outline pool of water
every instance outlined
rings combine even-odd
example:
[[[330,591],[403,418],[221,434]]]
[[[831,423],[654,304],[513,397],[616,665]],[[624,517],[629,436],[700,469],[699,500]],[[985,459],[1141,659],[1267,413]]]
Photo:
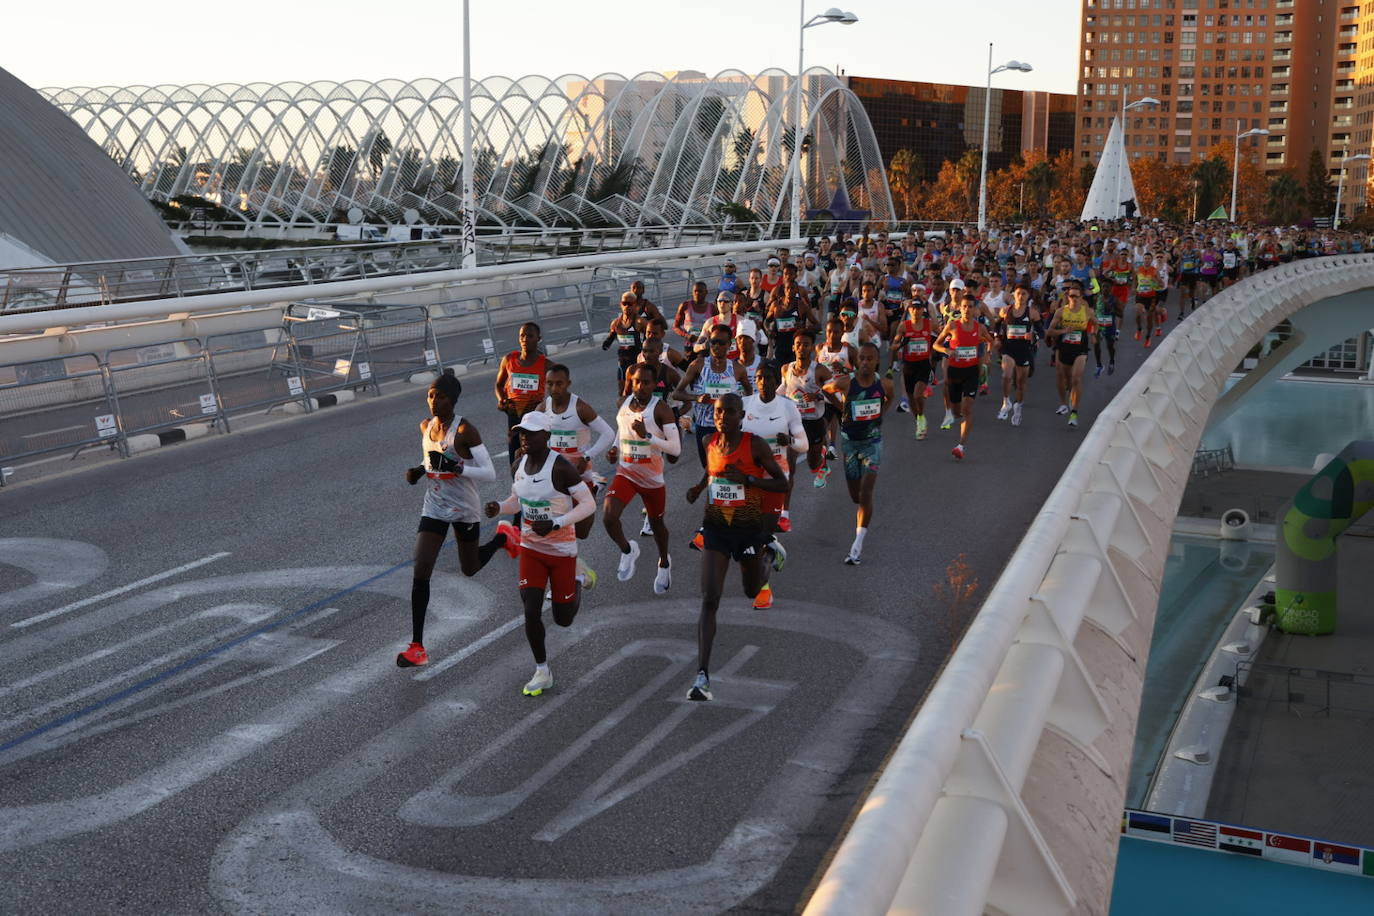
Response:
[[[1143,807],[1149,784],[1175,723],[1197,677],[1228,623],[1274,561],[1274,545],[1262,542],[1223,542],[1217,538],[1174,534],[1164,572],[1143,690],[1126,801],[1127,807]]]
[[[1374,385],[1348,382],[1319,382],[1288,379],[1281,380],[1247,396],[1235,412],[1218,424],[1209,424],[1203,435],[1201,449],[1223,448],[1230,444],[1238,464],[1261,467],[1310,468],[1317,453],[1338,453],[1353,439],[1374,437]],[[1226,382],[1228,391],[1236,380]]]

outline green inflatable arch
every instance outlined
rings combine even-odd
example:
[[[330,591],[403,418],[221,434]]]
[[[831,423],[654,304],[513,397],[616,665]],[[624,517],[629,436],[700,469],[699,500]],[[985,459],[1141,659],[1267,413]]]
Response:
[[[1334,632],[1337,612],[1337,537],[1374,506],[1374,441],[1351,442],[1299,490],[1292,501],[1281,510],[1282,527],[1278,545],[1276,602],[1277,624],[1282,631],[1295,634],[1322,635]]]

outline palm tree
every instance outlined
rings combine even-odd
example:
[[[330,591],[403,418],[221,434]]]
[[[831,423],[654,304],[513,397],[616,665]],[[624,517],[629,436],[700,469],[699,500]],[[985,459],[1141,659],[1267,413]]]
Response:
[[[1269,183],[1266,194],[1265,209],[1266,216],[1272,221],[1280,225],[1293,225],[1301,218],[1306,200],[1306,191],[1291,171],[1285,170],[1274,176]]]
[[[904,148],[898,151],[893,157],[888,170],[889,185],[894,195],[902,203],[904,214],[907,218],[911,218],[911,196],[922,176],[923,164],[921,156],[912,150]]]
[[[1229,164],[1221,159],[1209,157],[1197,163],[1193,170],[1193,177],[1196,185],[1197,199],[1197,216],[1204,218],[1215,210],[1229,191],[1230,181],[1230,171]]]
[[[1043,216],[1046,210],[1050,193],[1057,184],[1057,176],[1053,167],[1048,161],[1041,159],[1027,169],[1025,175],[1025,189],[1032,203],[1037,216]]]

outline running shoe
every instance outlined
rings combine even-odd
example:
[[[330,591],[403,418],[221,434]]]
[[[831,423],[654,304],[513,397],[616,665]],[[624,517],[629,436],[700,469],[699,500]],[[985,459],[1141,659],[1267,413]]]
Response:
[[[1155,330],[1155,336],[1157,337],[1162,336],[1162,327],[1157,327]]]
[[[924,391],[924,397],[929,398],[933,396],[934,391],[932,385],[926,385]]]
[[[861,565],[861,555],[856,553],[851,550],[846,556],[843,562],[845,565],[854,566]]]
[[[1148,338],[1146,338],[1143,345],[1147,350],[1151,345],[1151,340]]]
[[[817,489],[826,487],[828,477],[830,472],[828,466],[824,466],[813,473],[813,487]]]
[[[598,578],[597,574],[594,569],[584,563],[579,559],[577,562],[577,577],[581,584],[583,591],[589,591],[594,590],[597,584]]]
[[[426,665],[429,661],[426,649],[418,642],[411,642],[405,650],[397,655],[396,662],[398,667],[406,668]]]
[[[903,396],[898,408],[899,412],[904,413],[910,412],[910,406],[909,399]]]
[[[1013,409],[1011,419],[1011,425],[1018,428],[1021,424],[1022,418],[1022,404],[1018,402],[1013,405]]]
[[[787,551],[778,539],[774,536],[767,546],[771,549],[773,554],[772,561],[772,565],[775,572],[781,572],[786,563],[787,557]]]
[[[656,568],[656,574],[653,586],[655,594],[664,594],[669,590],[671,583],[671,559],[667,567],[660,566]]]
[[[1064,415],[1070,412],[1070,408],[1065,404],[1060,404],[1055,411],[1056,415]]]
[[[768,609],[772,607],[773,597],[771,586],[765,583],[754,598],[753,608],[759,610]]]
[[[640,549],[637,542],[629,541],[630,550],[622,553],[619,561],[617,575],[619,581],[628,581],[633,577],[637,559],[640,553]]]
[[[833,446],[834,445],[828,445],[826,451],[826,461],[834,461],[838,460],[838,456]]]
[[[640,532],[640,536],[653,536],[653,530],[646,512],[644,512],[643,522]]]
[[[546,666],[541,670],[537,667],[533,678],[521,689],[524,696],[538,696],[553,686],[553,678],[550,669]]]
[[[713,699],[710,687],[709,679],[705,671],[699,671],[692,686],[687,693],[687,699],[693,701],[709,701]]]
[[[996,416],[997,420],[1006,420],[1010,414],[1011,410],[1011,404],[1008,400],[1004,400]]]
[[[978,386],[978,393],[979,397],[988,397],[988,384],[989,383],[985,382]]]
[[[1109,363],[1107,372],[1109,376],[1115,373],[1115,366],[1114,362]]]
[[[963,444],[958,444],[952,449],[951,453],[956,460],[962,460],[965,455],[965,450]]]
[[[916,424],[916,439],[923,440],[927,438],[928,429],[926,417],[923,415],[917,417]]]
[[[1078,415],[1076,411],[1073,411],[1069,413],[1067,425],[1071,427],[1078,427]]]
[[[1103,366],[1099,365],[1095,368],[1094,374],[1094,378],[1100,378],[1103,370]]]
[[[506,540],[503,546],[508,555],[513,559],[518,557],[519,550],[521,543],[521,535],[519,530],[515,526],[508,522],[503,521],[496,527],[496,533],[505,535]]]
[[[778,530],[784,533],[790,532],[792,527],[791,525],[790,516],[784,512],[784,513],[779,516],[778,523]]]
[[[940,426],[940,430],[950,430],[954,424],[954,417],[952,413],[947,411],[947,412]]]
[[[698,551],[704,550],[704,537],[702,531],[698,530],[690,541],[689,544],[690,549]]]
[[[1135,333],[1134,338],[1136,341],[1140,341],[1142,337],[1142,333],[1139,329]]]

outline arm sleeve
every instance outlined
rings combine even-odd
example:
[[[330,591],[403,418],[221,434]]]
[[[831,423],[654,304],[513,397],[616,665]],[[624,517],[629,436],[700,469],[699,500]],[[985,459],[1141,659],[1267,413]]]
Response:
[[[790,448],[801,455],[808,452],[810,443],[803,424],[799,409],[793,401],[787,400],[788,407],[789,435],[791,439]]]
[[[598,415],[588,427],[596,437],[584,452],[585,457],[590,460],[601,454],[614,442],[615,432],[603,417]]]
[[[678,425],[673,422],[664,428],[665,437],[654,436],[651,432],[648,438],[651,443],[665,454],[676,457],[680,455],[681,447]]]
[[[485,445],[479,444],[471,449],[472,458],[464,463],[462,475],[474,481],[494,482],[496,477],[493,461]]]
[[[521,506],[512,486],[512,488],[507,496],[499,505],[499,514],[504,515],[513,515]]]
[[[586,483],[581,481],[569,491],[575,504],[567,513],[554,519],[554,523],[560,528],[572,525],[594,514],[596,509],[596,504]]]

